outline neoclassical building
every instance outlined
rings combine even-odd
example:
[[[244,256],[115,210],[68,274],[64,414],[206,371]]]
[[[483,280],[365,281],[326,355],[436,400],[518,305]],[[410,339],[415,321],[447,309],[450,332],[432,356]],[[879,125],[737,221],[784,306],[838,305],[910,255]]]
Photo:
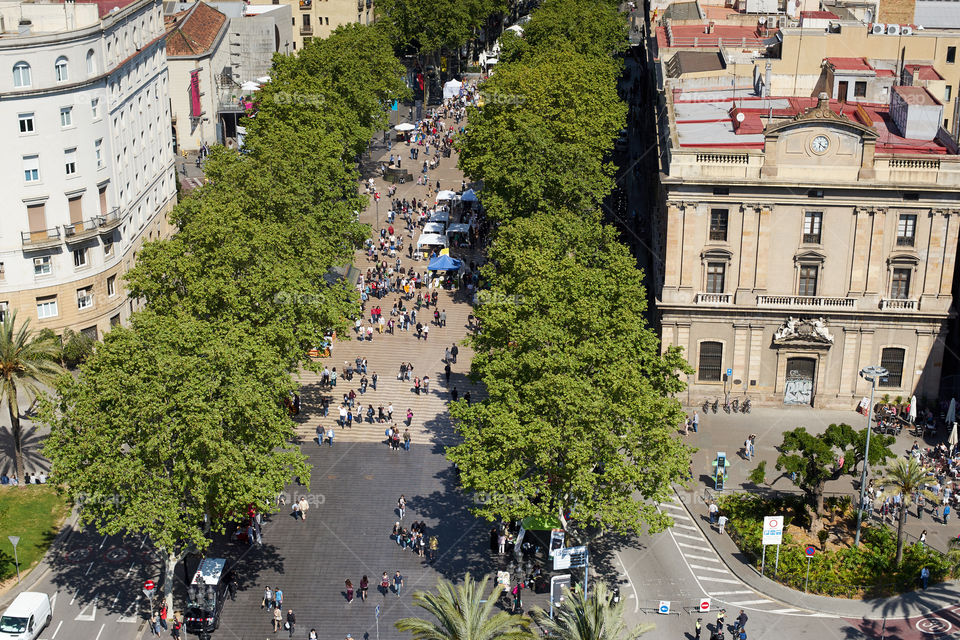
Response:
[[[19,318],[30,318],[33,326],[62,332],[66,327],[98,337],[128,316],[135,304],[127,298],[122,278],[143,242],[168,233],[166,215],[177,199],[170,122],[170,106],[161,0],[99,0],[94,3],[0,3],[0,125],[5,152],[0,155],[0,172],[5,200],[0,220],[0,316],[16,308]]]
[[[691,400],[749,396],[756,403],[852,408],[870,389],[857,373],[864,366],[883,365],[891,374],[879,384],[878,393],[935,397],[939,386],[945,329],[952,312],[952,288],[960,222],[960,160],[956,145],[943,129],[943,105],[922,86],[892,86],[887,103],[834,101],[826,96],[764,96],[750,85],[731,88],[729,77],[719,71],[714,78],[700,72],[694,82],[667,78],[664,97],[665,116],[660,123],[661,169],[659,206],[653,218],[656,260],[654,279],[664,345],[680,345],[696,371],[690,378]]]

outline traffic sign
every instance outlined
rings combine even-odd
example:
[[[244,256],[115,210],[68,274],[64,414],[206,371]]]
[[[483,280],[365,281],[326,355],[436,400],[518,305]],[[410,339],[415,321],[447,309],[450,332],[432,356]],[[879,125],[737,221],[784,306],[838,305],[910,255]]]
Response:
[[[670,601],[659,601],[658,613],[663,614],[670,614]]]
[[[732,368],[728,368],[727,370],[726,368],[726,375],[728,376],[732,376],[733,372],[733,370]]]
[[[155,591],[156,585],[152,580],[149,579],[144,582],[142,590],[145,596],[152,599],[152,597]]]
[[[380,605],[378,604],[375,609],[375,617],[378,618],[380,617],[380,613],[381,609]]]
[[[587,548],[584,546],[564,548],[556,550],[553,560],[554,571],[585,566],[587,561]]]
[[[701,598],[699,604],[699,613],[709,613],[711,606],[711,600],[708,598]]]
[[[762,545],[780,545],[782,541],[783,527],[783,519],[779,516],[769,516],[764,518],[762,541]]]
[[[805,549],[805,555],[809,558],[815,557],[814,556],[816,552],[816,548],[812,545],[808,545]]]

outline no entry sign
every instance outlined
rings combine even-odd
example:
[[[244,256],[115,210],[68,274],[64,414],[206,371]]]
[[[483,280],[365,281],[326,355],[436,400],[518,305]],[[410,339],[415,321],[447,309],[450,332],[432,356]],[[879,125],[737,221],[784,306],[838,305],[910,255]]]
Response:
[[[143,589],[143,593],[150,599],[155,591],[156,585],[153,581],[148,579],[144,582]]]
[[[699,613],[709,613],[711,606],[711,600],[708,598],[702,598],[699,603]]]

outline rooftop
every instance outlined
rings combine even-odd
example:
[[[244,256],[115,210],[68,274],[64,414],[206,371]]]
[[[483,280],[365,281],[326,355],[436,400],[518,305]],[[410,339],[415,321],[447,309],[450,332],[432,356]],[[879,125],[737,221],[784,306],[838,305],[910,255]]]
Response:
[[[935,106],[940,104],[924,87],[914,86],[894,86],[893,91],[901,96],[904,101],[909,104],[917,104],[931,106]]]
[[[113,11],[122,9],[136,1],[137,0],[76,0],[76,4],[92,4],[97,5],[99,17],[102,18]]]
[[[691,25],[670,25],[669,33],[667,27],[657,27],[656,33],[658,46],[662,48],[669,47],[704,47],[715,48],[719,46],[751,48],[765,48],[778,42],[776,35],[779,30],[775,28],[759,30],[754,26],[747,26],[720,24],[712,26],[705,24],[695,24]]]
[[[828,57],[825,61],[829,64],[836,70],[849,71],[870,71],[874,70],[866,59],[861,57]]]
[[[840,19],[838,15],[830,11],[825,11],[821,10],[819,11],[801,11],[800,14],[801,18],[814,19],[824,19],[835,20]]]
[[[673,89],[674,123],[679,146],[689,148],[737,148],[762,150],[764,146],[764,130],[768,124],[777,124],[794,118],[817,104],[817,99],[813,97],[774,96],[763,98],[755,94],[751,88],[708,90]],[[886,104],[856,103],[841,103],[831,100],[828,105],[832,111],[855,123],[872,127],[877,133],[876,149],[879,153],[908,154],[946,154],[950,151],[938,140],[919,140],[905,138],[899,135]],[[914,103],[934,100],[929,93],[921,87],[895,87]]]
[[[932,65],[906,64],[905,69],[909,70],[914,77],[920,80],[928,81],[945,80],[936,70]]]
[[[203,2],[197,2],[191,9],[170,15],[165,16],[165,23],[168,29],[167,44],[167,56],[197,56],[205,54],[210,50],[216,41],[217,37],[227,20],[225,15]]]

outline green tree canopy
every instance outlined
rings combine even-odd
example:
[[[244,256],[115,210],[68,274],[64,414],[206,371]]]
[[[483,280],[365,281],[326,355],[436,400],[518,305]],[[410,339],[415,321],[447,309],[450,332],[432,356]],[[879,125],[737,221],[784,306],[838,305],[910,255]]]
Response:
[[[877,483],[882,490],[885,497],[900,496],[900,506],[898,515],[897,546],[895,561],[898,566],[902,563],[904,534],[903,528],[906,520],[907,510],[914,502],[914,496],[919,493],[929,500],[935,501],[939,499],[937,495],[925,487],[931,480],[926,469],[912,456],[896,458],[891,465],[886,468],[884,476],[878,478]]]
[[[629,34],[626,17],[618,9],[617,2],[610,0],[546,0],[531,14],[531,20],[524,26],[523,45],[507,54],[507,62],[532,52],[562,50],[570,43],[575,51],[589,57],[613,61],[613,56],[627,50]]]
[[[855,472],[855,468],[863,459],[867,429],[857,431],[847,424],[831,424],[823,433],[815,435],[808,432],[802,427],[784,433],[776,468],[789,474],[796,474],[794,482],[806,495],[812,511],[811,531],[817,532],[822,527],[824,487],[827,482]],[[872,466],[880,465],[895,454],[888,448],[896,440],[891,436],[875,434],[871,437],[868,464]]]
[[[650,623],[638,625],[632,628],[628,627],[624,620],[624,602],[612,603],[612,594],[604,582],[597,582],[585,598],[582,589],[566,590],[564,601],[558,607],[553,617],[541,609],[535,609],[530,613],[540,627],[551,637],[560,640],[632,640],[653,629],[655,625]]]
[[[689,370],[678,349],[671,348],[661,355],[658,339],[643,321],[647,303],[641,275],[627,249],[617,241],[615,230],[568,212],[516,220],[502,228],[491,250],[487,274],[495,283],[487,298],[495,301],[476,310],[484,330],[471,339],[476,351],[471,374],[486,385],[490,399],[467,407],[462,401],[451,408],[464,442],[448,450],[448,457],[457,465],[464,488],[490,495],[490,501],[475,509],[484,518],[519,519],[529,515],[555,516],[561,508],[572,508],[577,522],[623,531],[639,531],[645,522],[658,529],[668,522],[650,503],[666,499],[671,483],[687,477],[690,451],[672,435],[685,415],[673,395],[685,387],[678,375]],[[648,501],[634,500],[634,491]]]
[[[174,566],[188,550],[202,551],[209,543],[208,530],[222,531],[251,507],[268,511],[293,473],[308,481],[309,472],[301,452],[287,443],[295,433],[281,401],[294,385],[273,349],[242,329],[218,330],[187,315],[160,315],[148,311],[135,314],[131,328],[115,327],[75,378],[62,376],[57,386],[60,399],[41,408],[45,421],[52,429],[43,451],[51,461],[53,477],[82,505],[81,518],[106,534],[147,534],[166,557],[166,591],[169,598]]]
[[[506,0],[378,0],[376,4],[377,18],[376,26],[388,36],[398,50],[411,49],[416,52],[438,51],[442,49],[458,49],[474,36],[474,30],[482,26],[488,17],[506,9]]]

